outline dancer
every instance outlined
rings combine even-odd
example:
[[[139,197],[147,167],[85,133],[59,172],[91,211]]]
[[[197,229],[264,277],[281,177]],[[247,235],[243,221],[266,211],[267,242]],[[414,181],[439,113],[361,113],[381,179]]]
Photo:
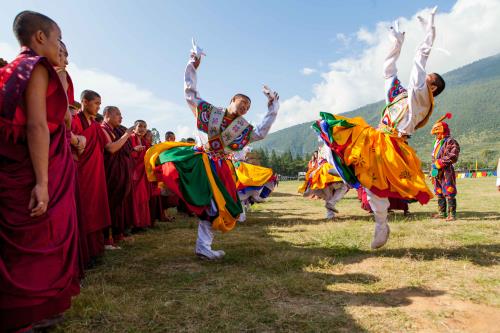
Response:
[[[193,41],[193,48],[186,68],[184,85],[185,97],[196,119],[198,129],[208,135],[208,143],[202,146],[196,146],[190,143],[166,142],[157,145],[148,150],[146,157],[149,181],[162,181],[167,188],[184,201],[189,210],[199,217],[198,235],[195,252],[200,258],[212,260],[222,258],[225,254],[223,250],[213,251],[212,245],[215,229],[225,232],[234,228],[236,221],[242,210],[237,193],[234,167],[228,158],[231,153],[242,149],[251,142],[263,139],[269,131],[276,118],[279,106],[277,94],[264,87],[264,92],[268,99],[268,111],[261,124],[255,127],[248,123],[243,117],[249,110],[251,103],[250,98],[240,93],[233,96],[228,108],[219,108],[203,100],[197,90],[197,71],[204,53]],[[157,160],[160,165],[156,166]]]
[[[427,187],[416,152],[406,142],[414,132],[426,124],[433,110],[434,100],[445,88],[445,81],[436,73],[426,74],[425,66],[431,50],[435,36],[434,19],[436,8],[431,11],[429,20],[418,17],[425,30],[425,39],[418,48],[410,78],[408,89],[403,88],[397,76],[396,62],[399,57],[405,34],[400,31],[397,22],[391,30],[392,49],[384,63],[384,70],[387,92],[386,100],[387,104],[383,111],[382,118],[377,129],[371,127],[361,118],[348,118],[321,112],[321,119],[312,126],[331,149],[332,153],[331,162],[345,181],[353,187],[363,186],[367,193],[367,197],[374,214],[376,225],[371,247],[375,249],[383,246],[389,238],[390,229],[387,223],[387,217],[389,205],[389,197],[411,200],[417,200],[422,204],[428,203],[433,194]]]
[[[344,196],[349,191],[349,186],[337,175],[333,172],[334,168],[327,160],[327,155],[330,154],[328,147],[324,144],[319,150],[314,152],[313,155],[315,158],[314,164],[309,163],[309,168],[306,174],[304,184],[297,190],[305,197],[317,197],[325,201],[326,215],[326,220],[334,220],[338,211],[335,206]]]
[[[245,149],[240,153],[233,154],[233,163],[236,169],[238,196],[241,202],[243,211],[240,215],[238,222],[242,222],[246,221],[246,211],[255,203],[264,202],[267,197],[272,193],[277,184],[277,178],[272,169],[257,165],[259,163],[254,159],[250,159],[253,163],[247,162],[248,158],[249,149]]]

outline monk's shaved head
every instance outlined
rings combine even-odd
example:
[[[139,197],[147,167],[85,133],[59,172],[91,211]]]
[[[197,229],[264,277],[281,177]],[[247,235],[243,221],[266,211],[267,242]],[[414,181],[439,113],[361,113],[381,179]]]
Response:
[[[13,31],[17,39],[21,46],[30,46],[31,42],[31,38],[36,32],[41,31],[47,36],[49,36],[51,31],[54,26],[58,26],[56,22],[50,18],[40,13],[32,11],[23,11],[16,16],[13,23]]]
[[[85,100],[90,101],[94,100],[94,99],[102,97],[98,94],[98,93],[92,90],[83,90],[81,94],[81,101]]]
[[[103,111],[103,116],[106,117],[110,116],[114,114],[118,111],[119,111],[119,108],[115,106],[106,106]]]

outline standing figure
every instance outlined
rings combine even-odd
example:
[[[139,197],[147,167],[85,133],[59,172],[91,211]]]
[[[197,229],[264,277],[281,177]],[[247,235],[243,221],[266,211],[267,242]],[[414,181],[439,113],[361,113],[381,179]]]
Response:
[[[129,138],[133,130],[124,130],[121,125],[122,121],[122,117],[121,110],[115,106],[105,106],[103,113],[104,120],[101,127],[106,137],[106,141],[104,155],[104,163],[106,178],[107,189],[111,220],[111,228],[106,228],[104,233],[106,249],[116,249],[115,242],[123,240],[125,236],[125,232],[127,228],[127,217],[129,210],[127,199],[131,195],[132,187],[132,172],[133,162],[130,154],[132,149]]]
[[[460,147],[457,141],[451,137],[450,130],[448,124],[442,120],[446,118],[450,119],[452,115],[448,113],[436,121],[431,130],[431,134],[436,136],[432,157],[432,165],[430,174],[434,188],[434,192],[438,199],[438,213],[433,217],[438,218],[444,218],[448,221],[452,221],[456,219],[456,196],[457,192],[456,183],[456,177],[453,165],[459,159]]]
[[[196,119],[198,129],[208,135],[208,143],[198,147],[191,143],[167,142],[152,147],[146,155],[147,167],[149,180],[163,182],[167,188],[180,198],[186,205],[188,209],[199,217],[198,234],[195,251],[200,258],[212,260],[222,258],[225,254],[223,250],[215,251],[211,249],[215,230],[225,232],[233,229],[242,210],[237,194],[235,169],[229,158],[231,153],[241,150],[251,142],[263,139],[267,134],[276,118],[279,106],[277,94],[265,87],[264,92],[268,99],[268,111],[260,125],[254,127],[243,118],[250,108],[251,102],[248,96],[241,94],[235,94],[227,108],[216,107],[202,99],[197,90],[197,70],[204,52],[193,43],[193,47],[185,72],[184,90],[186,99]]]
[[[145,137],[147,133],[147,123],[143,120],[136,120],[134,124],[134,131],[130,139],[133,148],[131,155],[134,161],[134,166],[132,174],[132,188],[134,207],[134,224],[135,232],[151,226],[151,218],[149,204],[151,193],[151,186],[148,181],[145,170],[144,158],[146,151],[151,145]]]
[[[75,197],[75,165],[72,159],[65,119],[68,103],[65,89],[53,66],[60,66],[60,50],[61,31],[57,23],[45,15],[30,11],[22,11],[14,20],[13,29],[22,51],[15,59],[0,70],[0,332],[24,332],[39,327],[51,325],[62,318],[61,314],[71,306],[71,298],[79,293],[78,232]]]
[[[105,247],[104,233],[106,228],[110,227],[111,223],[110,212],[109,208],[104,161],[104,150],[108,140],[99,123],[94,120],[101,105],[101,97],[97,92],[90,90],[84,90],[81,94],[81,110],[72,118],[72,132],[77,135],[83,135],[86,139],[86,144],[84,149],[77,152],[78,159],[77,163],[78,169],[78,185],[80,204],[80,217],[87,243],[87,256],[84,260],[85,267],[89,268],[95,265],[104,253]]]

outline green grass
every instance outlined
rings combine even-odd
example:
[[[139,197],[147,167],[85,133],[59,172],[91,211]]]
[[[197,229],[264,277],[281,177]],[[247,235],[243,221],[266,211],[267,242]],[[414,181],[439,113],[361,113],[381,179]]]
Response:
[[[364,332],[474,331],[476,319],[478,325],[500,317],[500,276],[498,267],[500,246],[500,192],[496,191],[493,178],[459,180],[458,221],[450,223],[429,219],[437,204],[434,200],[427,206],[411,204],[412,218],[405,219],[400,213],[391,215],[391,239],[383,249],[375,251],[369,249],[373,226],[372,218],[359,207],[353,190],[337,206],[341,213],[337,222],[325,222],[322,201],[305,199],[296,194],[297,182],[282,182],[268,202],[256,206],[248,215],[248,221],[229,233],[216,235],[214,248],[226,250],[227,257],[221,262],[205,262],[197,260],[193,253],[196,236],[196,221],[178,214],[176,223],[160,223],[156,229],[135,237],[135,242],[123,244],[123,250],[106,253],[104,265],[87,273],[80,297],[76,298],[64,324],[56,331],[73,332]]]

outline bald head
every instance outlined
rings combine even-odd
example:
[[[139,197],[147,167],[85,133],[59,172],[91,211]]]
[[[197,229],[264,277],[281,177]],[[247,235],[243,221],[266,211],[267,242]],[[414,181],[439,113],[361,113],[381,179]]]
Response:
[[[121,112],[119,108],[115,106],[106,106],[104,109],[103,113],[104,117],[104,121],[110,125],[113,128],[120,126],[122,121],[122,117]]]
[[[106,106],[103,111],[103,115],[104,117],[108,117],[120,111],[118,107],[114,106]]]
[[[57,27],[57,23],[50,18],[40,13],[32,11],[23,11],[16,16],[13,23],[13,31],[18,41],[21,46],[26,46],[31,47],[31,39],[33,35],[39,31],[41,31],[47,36],[49,36],[54,26]]]

